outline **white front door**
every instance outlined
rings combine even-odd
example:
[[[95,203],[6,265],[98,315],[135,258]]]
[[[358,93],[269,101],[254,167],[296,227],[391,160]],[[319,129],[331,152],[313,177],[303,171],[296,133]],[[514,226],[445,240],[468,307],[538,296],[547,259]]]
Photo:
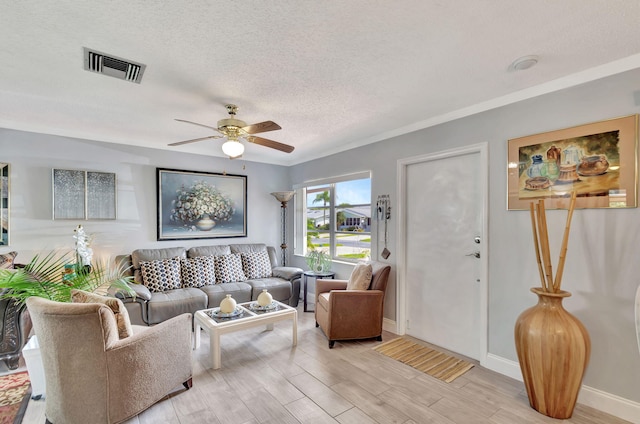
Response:
[[[463,149],[457,151],[429,156],[404,166],[404,248],[405,258],[404,269],[401,276],[404,280],[405,331],[409,335],[474,359],[480,359],[486,346],[482,341],[486,335],[486,319],[483,319],[486,297],[483,291],[486,286],[483,275],[486,261],[483,244],[484,216],[483,210],[485,186],[482,182],[485,171],[482,167],[482,149]]]

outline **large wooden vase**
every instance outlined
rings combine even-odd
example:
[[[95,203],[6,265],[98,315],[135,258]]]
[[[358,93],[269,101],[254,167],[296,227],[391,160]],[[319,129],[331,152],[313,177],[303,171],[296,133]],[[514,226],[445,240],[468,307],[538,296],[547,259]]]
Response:
[[[568,292],[548,293],[539,288],[532,288],[531,291],[538,295],[538,304],[526,310],[518,317],[515,328],[515,342],[519,361],[531,407],[543,414],[558,419],[570,418],[572,414],[590,356],[590,338],[586,329],[580,321],[562,307],[562,299],[572,295]]]

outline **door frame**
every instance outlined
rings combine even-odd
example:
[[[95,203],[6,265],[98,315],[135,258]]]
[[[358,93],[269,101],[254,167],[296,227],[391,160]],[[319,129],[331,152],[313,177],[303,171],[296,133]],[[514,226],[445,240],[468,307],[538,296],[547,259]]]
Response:
[[[479,166],[480,170],[479,181],[481,192],[481,221],[482,241],[479,246],[480,254],[480,314],[478,318],[480,322],[480,364],[484,365],[487,359],[488,351],[488,187],[488,143],[484,142],[463,147],[398,160],[397,164],[398,220],[397,228],[398,240],[398,256],[399,260],[396,265],[397,269],[396,326],[397,334],[402,335],[406,334],[407,309],[406,252],[406,243],[407,225],[406,221],[407,187],[407,169],[410,165],[469,154],[480,153]]]

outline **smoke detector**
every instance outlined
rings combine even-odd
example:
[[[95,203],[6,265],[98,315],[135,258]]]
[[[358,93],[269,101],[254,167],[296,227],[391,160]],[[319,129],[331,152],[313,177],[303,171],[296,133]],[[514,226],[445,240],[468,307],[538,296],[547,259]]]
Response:
[[[539,57],[535,55],[527,55],[529,56],[524,56],[517,59],[510,65],[509,69],[513,71],[520,71],[528,69],[532,67],[538,63]]]
[[[84,69],[93,72],[140,84],[146,65],[111,55],[107,54],[83,47],[84,55]]]

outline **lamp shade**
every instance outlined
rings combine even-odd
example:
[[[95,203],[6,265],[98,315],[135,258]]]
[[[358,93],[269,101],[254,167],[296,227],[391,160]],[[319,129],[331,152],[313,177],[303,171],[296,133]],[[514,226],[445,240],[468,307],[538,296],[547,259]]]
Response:
[[[244,145],[237,140],[227,140],[222,146],[222,150],[225,154],[231,158],[235,158],[241,156],[244,151]]]
[[[273,192],[269,194],[273,195],[279,202],[283,202],[285,203],[287,202],[294,196],[295,192],[293,191],[283,191],[281,192]]]

